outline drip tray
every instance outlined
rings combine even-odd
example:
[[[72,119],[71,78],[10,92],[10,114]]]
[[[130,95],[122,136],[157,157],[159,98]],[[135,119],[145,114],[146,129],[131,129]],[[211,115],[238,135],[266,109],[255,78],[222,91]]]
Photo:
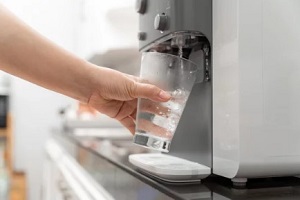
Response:
[[[150,177],[156,179],[165,183],[174,184],[191,184],[198,183],[209,175],[211,174],[211,169],[208,167],[200,164],[176,157],[164,154],[158,153],[148,153],[144,154],[134,154],[129,156],[129,161],[141,171],[141,172]]]

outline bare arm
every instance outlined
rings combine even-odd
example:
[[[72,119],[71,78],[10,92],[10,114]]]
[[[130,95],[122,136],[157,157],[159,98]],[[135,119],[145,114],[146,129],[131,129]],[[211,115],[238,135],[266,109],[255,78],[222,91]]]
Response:
[[[170,95],[157,87],[152,85],[138,82],[136,78],[124,74],[117,71],[93,65],[75,56],[59,47],[37,33],[0,5],[0,69],[14,75],[49,89],[71,97],[89,105],[95,108],[99,111],[109,116],[118,120],[133,133],[135,124],[134,120],[136,113],[136,100],[138,97],[147,98],[156,101],[169,101]]]
[[[91,88],[87,87],[88,82],[87,77],[87,73],[93,67],[85,61],[60,48],[48,40],[37,33],[18,19],[1,5],[0,6],[0,69],[14,75],[34,83],[84,102],[88,102],[88,98],[91,93]]]

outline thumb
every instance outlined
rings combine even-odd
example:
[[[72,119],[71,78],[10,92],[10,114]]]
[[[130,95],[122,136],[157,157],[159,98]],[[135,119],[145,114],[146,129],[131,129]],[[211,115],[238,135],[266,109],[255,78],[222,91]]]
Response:
[[[133,91],[133,96],[136,98],[146,98],[155,101],[160,101],[164,102],[170,100],[171,96],[169,93],[161,89],[156,86],[150,84],[144,83],[139,83],[137,82],[135,87],[135,91]]]

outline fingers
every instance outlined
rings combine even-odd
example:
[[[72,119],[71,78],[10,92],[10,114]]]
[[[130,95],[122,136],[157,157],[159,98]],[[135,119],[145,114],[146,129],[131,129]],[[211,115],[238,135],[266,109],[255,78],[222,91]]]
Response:
[[[170,139],[171,137],[172,139],[172,133],[166,129],[162,127],[158,126],[152,122],[144,119],[139,119],[138,128],[138,130],[141,130],[149,133],[149,134],[161,137]]]
[[[149,132],[154,135],[166,138],[170,138],[171,137],[171,133],[164,128],[157,125],[152,122],[145,119],[139,119],[139,130],[142,130],[146,132]],[[135,132],[135,125],[136,127],[135,121],[137,113],[137,109],[132,109],[132,106],[129,112],[129,109],[128,111],[129,106],[127,106],[127,110],[125,107],[124,110],[125,111],[121,111],[118,116],[123,116],[123,118],[116,118],[128,129],[129,129],[132,134],[136,133]],[[143,99],[145,100],[142,101],[146,103],[141,104],[141,105],[140,109],[144,112],[151,113],[160,116],[164,117],[168,117],[168,108],[165,107],[161,105],[155,105],[152,101]],[[121,113],[127,114],[126,116],[125,116]],[[128,112],[132,114],[129,115],[128,117]]]
[[[136,112],[137,106],[137,101],[135,98],[134,100],[123,102],[122,106],[119,108],[118,113],[112,118],[116,118],[114,119],[120,120],[126,117],[131,115],[134,112]]]
[[[155,101],[165,102],[169,100],[171,97],[171,95],[165,91],[155,86],[150,84],[144,83],[135,82],[135,85],[134,90],[132,93],[135,98],[146,98]]]
[[[135,122],[137,115],[137,110],[135,109],[134,111],[130,116]]]
[[[163,116],[167,117],[169,112],[169,108],[165,107],[167,106],[162,106],[164,105],[148,100],[144,99],[140,101],[140,112],[145,112],[161,116]]]
[[[129,117],[126,117],[121,120],[119,120],[122,125],[125,126],[133,135],[135,132],[135,125],[134,121],[131,117],[127,116]]]

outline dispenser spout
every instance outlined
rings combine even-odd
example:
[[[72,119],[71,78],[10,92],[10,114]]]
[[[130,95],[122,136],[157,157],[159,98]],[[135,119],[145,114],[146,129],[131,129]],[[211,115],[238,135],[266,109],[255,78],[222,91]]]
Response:
[[[168,35],[145,47],[142,51],[149,52],[156,52],[169,54],[181,57],[192,61],[197,64],[198,68],[198,72],[196,84],[205,81],[210,81],[210,44],[208,40],[204,35],[199,32],[194,31],[179,31]]]

